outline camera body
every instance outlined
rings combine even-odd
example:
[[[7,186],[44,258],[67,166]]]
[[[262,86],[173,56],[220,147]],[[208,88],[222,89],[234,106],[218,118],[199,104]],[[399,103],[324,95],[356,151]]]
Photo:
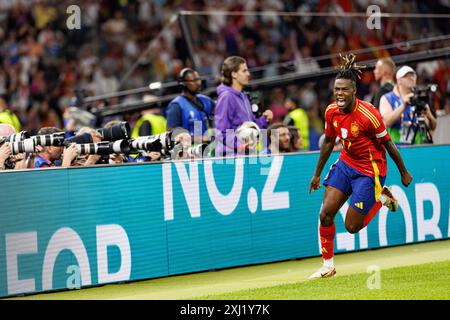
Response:
[[[261,101],[260,92],[245,92],[249,99],[250,100],[251,110],[255,117],[257,118],[261,117],[263,112],[260,106],[259,105]]]
[[[97,129],[97,132],[102,136],[104,141],[114,141],[126,139],[129,139],[131,135],[131,129],[129,124],[125,121],[122,122],[116,125],[106,128]]]
[[[429,102],[429,94],[432,93],[436,92],[436,91],[438,87],[436,84],[430,84],[426,85],[423,85],[417,86],[412,89],[413,94],[414,94],[410,101],[411,105],[415,106],[415,111],[414,111],[416,115],[420,115],[425,109],[426,106]]]

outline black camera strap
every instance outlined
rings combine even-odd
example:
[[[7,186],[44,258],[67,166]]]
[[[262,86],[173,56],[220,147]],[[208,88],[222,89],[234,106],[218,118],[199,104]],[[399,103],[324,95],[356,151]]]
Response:
[[[197,100],[201,103],[197,103],[196,101],[188,99],[186,96],[182,95],[182,97],[186,99],[189,103],[195,107],[200,111],[205,114],[207,120],[210,120],[211,120],[212,116],[212,112],[211,111],[211,116],[208,115],[200,99]],[[209,125],[208,121],[206,121],[207,126],[209,129]]]
[[[201,100],[200,103],[197,103],[196,101],[188,99],[186,96],[182,95],[183,99],[184,98],[195,107],[200,111],[204,113],[207,117],[208,119],[208,116],[204,107],[201,103]]]

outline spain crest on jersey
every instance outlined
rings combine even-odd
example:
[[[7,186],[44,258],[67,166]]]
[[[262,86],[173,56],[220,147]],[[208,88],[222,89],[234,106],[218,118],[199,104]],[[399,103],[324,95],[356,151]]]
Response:
[[[357,122],[356,121],[352,123],[351,124],[351,133],[353,137],[357,137],[359,133],[359,126]]]

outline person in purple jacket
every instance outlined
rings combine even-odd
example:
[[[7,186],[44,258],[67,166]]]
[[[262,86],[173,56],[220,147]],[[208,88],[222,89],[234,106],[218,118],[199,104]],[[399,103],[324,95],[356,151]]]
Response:
[[[250,73],[244,58],[237,56],[230,56],[223,61],[221,68],[221,83],[217,88],[218,99],[217,100],[214,119],[216,128],[215,151],[215,156],[233,156],[239,153],[243,146],[238,146],[238,142],[235,133],[237,128],[246,121],[251,121],[256,123],[261,130],[267,128],[273,117],[272,111],[266,110],[261,117],[256,118],[252,112],[249,99],[243,90],[248,84],[250,79]]]

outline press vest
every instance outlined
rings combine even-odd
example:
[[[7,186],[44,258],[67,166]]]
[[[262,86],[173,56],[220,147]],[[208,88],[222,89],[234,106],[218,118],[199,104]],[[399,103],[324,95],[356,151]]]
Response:
[[[145,121],[148,121],[151,125],[151,135],[159,134],[162,133],[166,132],[166,119],[162,116],[154,114],[145,114],[137,121],[132,133],[132,138],[140,137],[139,136],[139,132],[142,125]]]
[[[302,149],[307,150],[309,149],[309,121],[307,113],[302,109],[301,108],[297,108],[289,113],[288,115],[294,122],[294,126],[300,129],[300,133],[302,138]]]
[[[405,109],[400,118],[391,127],[387,128],[387,130],[391,138],[394,143],[399,143],[401,140],[401,136],[402,124],[407,123],[414,121],[413,109],[411,105],[412,104],[408,104]],[[392,91],[384,95],[391,106],[394,110],[398,109],[401,105],[403,101],[401,97],[395,94],[394,91]],[[421,139],[420,131],[417,135],[414,143],[420,143]]]
[[[195,121],[201,121],[202,125],[201,132],[202,135],[205,135],[207,131],[207,124],[208,118],[211,114],[213,106],[213,101],[208,97],[204,95],[200,94],[196,95],[197,103],[203,107],[204,111],[202,111],[184,96],[179,96],[172,100],[168,107],[175,103],[179,105],[181,110],[182,124],[183,128],[187,129],[192,136],[194,136],[194,128]]]
[[[15,128],[16,132],[20,132],[21,128],[21,125],[19,120],[17,116],[9,110],[7,109],[1,112],[0,113],[0,123],[10,124],[11,125]]]

